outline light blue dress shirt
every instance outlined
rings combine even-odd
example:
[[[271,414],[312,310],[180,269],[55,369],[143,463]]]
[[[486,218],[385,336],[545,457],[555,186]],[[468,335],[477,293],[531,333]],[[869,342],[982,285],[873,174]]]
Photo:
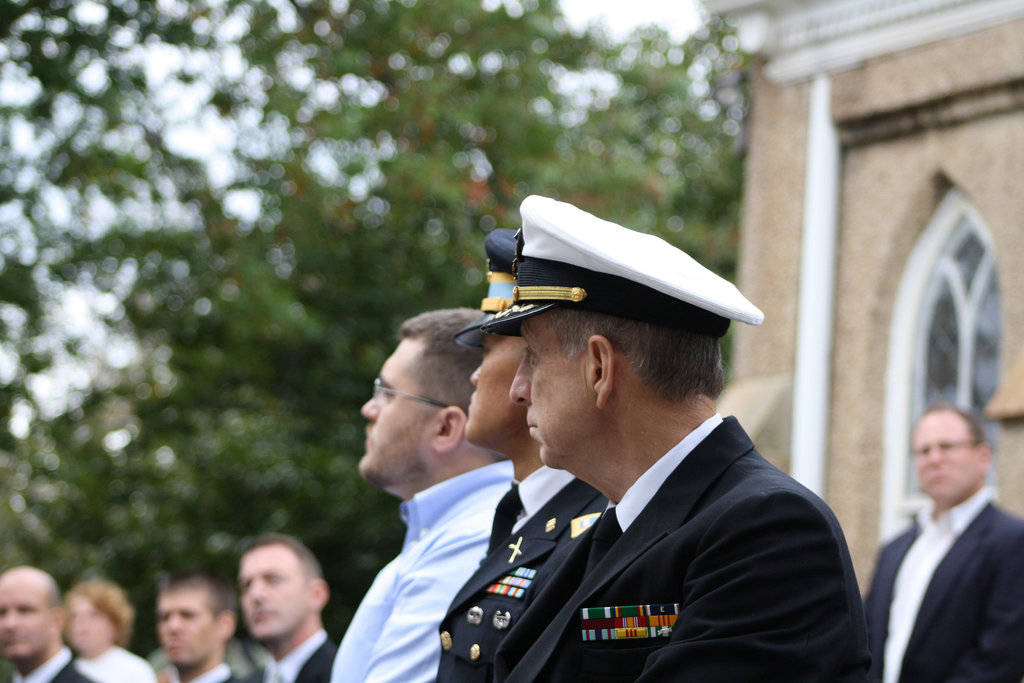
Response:
[[[419,493],[401,505],[401,513],[407,529],[402,552],[379,573],[361,603],[341,643],[332,670],[332,683],[432,683],[436,678],[440,655],[439,625],[456,593],[477,568],[486,551],[496,504],[509,486],[513,474],[511,462],[503,461],[476,469],[440,483]]]

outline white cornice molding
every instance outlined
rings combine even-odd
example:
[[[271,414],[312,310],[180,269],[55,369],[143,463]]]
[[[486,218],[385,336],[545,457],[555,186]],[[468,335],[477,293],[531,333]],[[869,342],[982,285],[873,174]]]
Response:
[[[766,56],[765,74],[775,82],[784,83],[804,80],[821,73],[830,73],[855,67],[867,59],[911,48],[923,44],[964,34],[1004,22],[1024,17],[1024,0],[704,0],[708,11],[731,17],[736,21],[744,49]]]

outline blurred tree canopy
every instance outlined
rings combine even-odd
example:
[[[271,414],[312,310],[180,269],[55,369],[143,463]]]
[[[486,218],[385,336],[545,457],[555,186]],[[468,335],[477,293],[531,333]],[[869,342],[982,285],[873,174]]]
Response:
[[[744,66],[734,36],[713,18],[683,45],[651,26],[618,43],[596,32],[572,33],[552,0],[40,0],[1,0],[0,5],[0,409],[0,567],[27,562],[50,570],[65,588],[78,579],[102,574],[126,586],[140,610],[134,647],[144,653],[155,646],[152,615],[156,581],[162,572],[205,564],[234,577],[241,542],[258,532],[281,531],[304,539],[321,559],[334,594],[325,616],[330,634],[339,637],[373,576],[398,550],[402,531],[395,500],[367,486],[357,474],[365,424],[359,413],[401,320],[425,309],[478,304],[485,289],[483,236],[495,227],[518,227],[518,203],[529,193],[555,196],[634,228],[661,234],[727,276],[733,270],[741,176],[736,140],[745,112],[745,96],[714,99],[716,85],[736,80]]]

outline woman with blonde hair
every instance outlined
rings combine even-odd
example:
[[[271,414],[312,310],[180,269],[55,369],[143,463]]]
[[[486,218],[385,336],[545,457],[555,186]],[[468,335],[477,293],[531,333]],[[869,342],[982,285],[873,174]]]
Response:
[[[69,643],[78,655],[75,666],[84,674],[98,683],[156,683],[156,678],[153,669],[145,660],[129,652],[126,648],[130,639],[135,613],[124,590],[112,582],[103,580],[90,580],[75,585],[65,596],[65,610],[67,614],[67,635]]]

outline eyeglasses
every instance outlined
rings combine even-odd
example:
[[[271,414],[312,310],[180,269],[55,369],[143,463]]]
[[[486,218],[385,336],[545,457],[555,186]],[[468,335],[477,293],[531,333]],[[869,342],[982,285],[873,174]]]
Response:
[[[955,450],[961,448],[977,446],[980,442],[976,440],[963,440],[954,442],[940,442],[916,448],[912,450],[913,455],[917,457],[927,457],[933,450],[942,455],[946,455]]]
[[[425,403],[434,406],[443,408],[448,406],[449,404],[426,397],[397,390],[385,385],[379,377],[374,380],[373,387],[372,400],[378,403],[383,404],[387,402],[385,397],[397,396]]]

